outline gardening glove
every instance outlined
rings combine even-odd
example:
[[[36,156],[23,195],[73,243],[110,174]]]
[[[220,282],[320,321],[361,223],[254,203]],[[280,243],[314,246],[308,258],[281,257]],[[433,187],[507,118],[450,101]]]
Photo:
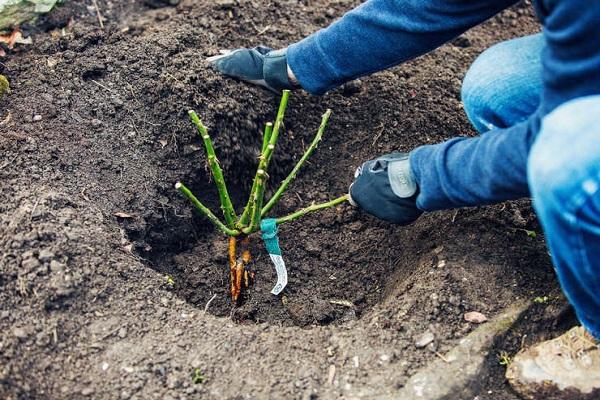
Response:
[[[376,217],[395,224],[406,225],[416,220],[423,212],[416,207],[416,200],[419,190],[410,168],[409,157],[408,153],[392,153],[364,163],[355,171],[355,180],[351,185],[349,190],[350,202]]]
[[[251,49],[221,50],[221,54],[207,58],[208,62],[221,73],[250,83],[263,86],[274,92],[279,93],[284,89],[293,89],[299,87],[287,65],[287,49],[275,50],[263,46],[259,46]]]

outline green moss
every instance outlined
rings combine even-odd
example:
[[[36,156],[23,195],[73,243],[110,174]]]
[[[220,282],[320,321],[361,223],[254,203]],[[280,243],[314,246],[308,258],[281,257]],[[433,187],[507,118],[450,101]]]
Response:
[[[0,75],[0,100],[2,99],[5,94],[9,94],[10,92],[10,87],[9,83],[7,79],[4,75]]]

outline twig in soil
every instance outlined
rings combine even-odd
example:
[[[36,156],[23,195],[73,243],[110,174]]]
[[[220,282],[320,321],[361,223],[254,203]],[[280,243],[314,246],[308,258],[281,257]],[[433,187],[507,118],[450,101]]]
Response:
[[[116,93],[113,90],[104,85],[97,81],[92,79],[91,82],[92,82],[102,88],[112,93]]]
[[[445,363],[449,364],[450,362],[449,360],[440,353],[436,351],[435,352],[434,354],[444,361]]]
[[[207,313],[209,308],[211,304],[215,299],[217,296],[216,292],[208,301],[205,306],[204,308],[204,312],[205,314]]]
[[[256,30],[257,34],[257,36],[260,36],[268,31],[271,27],[271,25],[268,25],[263,28],[264,29],[259,29],[252,21],[251,23],[252,27]]]
[[[330,304],[338,305],[354,309],[356,306],[351,302],[347,300],[338,300],[334,299],[329,301]]]
[[[32,220],[36,209],[40,201],[40,198],[38,198],[34,204],[30,214],[30,221]]]
[[[88,202],[92,202],[91,201],[87,195],[85,193],[88,188],[89,187],[84,187],[81,191],[80,193],[83,198]]]
[[[456,209],[451,220],[452,223],[454,223],[456,219],[459,212],[459,209]]]
[[[230,291],[233,301],[237,302],[240,297],[242,290],[250,285],[254,277],[254,273],[247,268],[250,262],[249,240],[248,236],[260,230],[260,222],[277,203],[318,145],[321,140],[331,114],[331,110],[327,110],[323,116],[317,134],[298,162],[268,202],[264,204],[265,191],[269,176],[267,172],[272,159],[277,141],[281,131],[290,93],[289,89],[285,90],[282,95],[276,118],[274,123],[267,123],[264,130],[257,170],[252,184],[249,197],[241,215],[237,216],[230,198],[220,165],[216,156],[214,146],[206,128],[194,111],[189,111],[189,115],[192,122],[196,127],[203,141],[207,155],[208,165],[217,188],[222,211],[225,219],[225,224],[207,207],[200,202],[188,188],[179,181],[175,186],[195,207],[202,214],[219,230],[229,237],[228,254],[230,274]],[[308,206],[283,217],[277,218],[277,225],[295,220],[309,213],[336,206],[348,200],[348,194],[327,202]]]
[[[167,71],[165,71],[165,75],[170,78],[171,78],[177,82],[183,85],[183,82],[182,82],[173,75]]]
[[[101,29],[105,29],[104,28],[103,18],[100,12],[97,0],[91,0],[93,1],[93,5],[95,9],[97,16],[98,21],[101,28]]]
[[[385,129],[385,126],[382,122],[377,128],[379,129],[374,138],[372,142],[373,147],[374,146],[383,133]]]

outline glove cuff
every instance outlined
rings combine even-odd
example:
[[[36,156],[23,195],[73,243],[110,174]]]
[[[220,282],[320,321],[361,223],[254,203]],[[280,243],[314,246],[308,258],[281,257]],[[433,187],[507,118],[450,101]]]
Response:
[[[272,51],[265,56],[263,64],[263,77],[268,86],[278,91],[286,89],[294,89],[294,85],[289,81],[287,69],[288,68],[287,61],[287,48],[283,49]]]

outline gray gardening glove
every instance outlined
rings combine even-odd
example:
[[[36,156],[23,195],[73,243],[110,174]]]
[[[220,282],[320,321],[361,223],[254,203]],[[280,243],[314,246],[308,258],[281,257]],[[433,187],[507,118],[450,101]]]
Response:
[[[355,180],[349,188],[350,203],[359,207],[368,213],[380,219],[397,224],[406,225],[415,221],[423,212],[416,207],[416,200],[419,190],[410,168],[409,157],[408,153],[392,153],[364,163],[355,173]]]
[[[284,89],[293,89],[298,87],[287,65],[287,49],[275,50],[263,46],[259,46],[251,49],[222,50],[220,55],[214,56],[207,58],[208,62],[221,73],[250,83],[263,86],[277,93]]]

